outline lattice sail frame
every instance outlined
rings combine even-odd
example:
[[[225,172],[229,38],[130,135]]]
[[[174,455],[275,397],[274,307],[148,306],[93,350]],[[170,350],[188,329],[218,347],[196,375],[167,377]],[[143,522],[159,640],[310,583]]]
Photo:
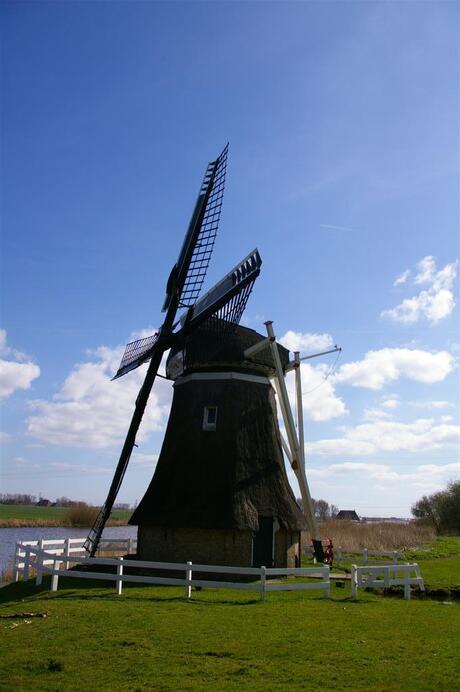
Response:
[[[150,358],[151,351],[158,338],[158,334],[156,333],[152,335],[126,344],[125,350],[116,375],[111,379],[115,380],[130,371],[136,368]]]
[[[209,192],[200,230],[190,263],[187,275],[180,296],[179,307],[190,307],[194,305],[201,292],[202,288],[213,250],[218,228],[223,200],[227,164],[228,148],[228,143],[216,161],[209,164],[200,190],[200,197],[204,196]],[[211,190],[207,190],[211,184]]]

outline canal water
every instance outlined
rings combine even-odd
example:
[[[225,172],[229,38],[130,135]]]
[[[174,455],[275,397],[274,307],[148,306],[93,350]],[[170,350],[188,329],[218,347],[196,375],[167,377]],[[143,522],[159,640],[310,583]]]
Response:
[[[49,527],[31,527],[29,528],[0,528],[0,574],[12,562],[15,551],[16,542],[21,541],[30,541],[44,539],[86,538],[89,532],[89,528]],[[102,538],[136,538],[137,534],[137,526],[117,526],[115,527],[106,527],[103,532]]]

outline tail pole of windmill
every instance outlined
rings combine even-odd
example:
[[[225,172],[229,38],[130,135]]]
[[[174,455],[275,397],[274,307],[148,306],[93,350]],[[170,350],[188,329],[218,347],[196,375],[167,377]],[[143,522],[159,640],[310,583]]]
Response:
[[[313,507],[312,500],[306,475],[305,458],[303,416],[303,403],[301,379],[301,361],[341,351],[339,347],[301,358],[299,352],[294,352],[294,360],[288,363],[283,369],[277,345],[272,321],[265,322],[267,338],[255,346],[246,350],[245,355],[248,359],[254,358],[256,354],[269,347],[275,366],[275,372],[273,380],[288,440],[286,442],[280,430],[282,446],[298,481],[301,497],[316,558],[322,562],[324,557],[320,534]],[[297,414],[297,431],[285,381],[285,375],[291,370],[295,370]]]

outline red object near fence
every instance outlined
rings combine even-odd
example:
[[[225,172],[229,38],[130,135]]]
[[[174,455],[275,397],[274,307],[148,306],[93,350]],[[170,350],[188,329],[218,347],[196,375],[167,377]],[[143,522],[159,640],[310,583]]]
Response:
[[[334,556],[332,539],[328,537],[328,542],[325,549],[324,556],[324,560],[325,564],[327,564],[331,567],[332,567],[333,561]]]

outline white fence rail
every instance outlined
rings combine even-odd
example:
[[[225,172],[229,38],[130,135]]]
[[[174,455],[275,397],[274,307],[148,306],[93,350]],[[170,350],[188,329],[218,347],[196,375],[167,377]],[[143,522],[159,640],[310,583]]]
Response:
[[[387,589],[393,586],[404,585],[404,598],[409,600],[411,596],[411,586],[418,586],[421,591],[425,591],[424,581],[421,575],[419,567],[417,563],[409,564],[369,566],[362,566],[352,565],[351,580],[352,597],[356,599],[358,588],[372,589],[377,588]]]
[[[334,566],[339,567],[344,560],[348,562],[352,559],[356,560],[358,555],[362,560],[362,565],[368,565],[370,559],[381,558],[391,558],[393,564],[398,564],[398,560],[402,559],[402,555],[396,550],[390,551],[375,551],[365,548],[357,550],[340,546],[334,549]],[[313,548],[312,547],[310,553],[316,564],[316,561]],[[323,542],[323,549],[326,549],[327,544]]]
[[[346,556],[354,557],[358,555],[362,557],[363,565],[369,565],[369,559],[376,558],[391,558],[393,565],[397,565],[400,555],[397,550],[391,551],[373,551],[366,548],[359,550],[354,550],[338,547],[335,552],[335,563],[338,567],[346,558]]]
[[[84,545],[86,538],[68,538],[64,539],[43,539],[31,541],[21,541],[16,543],[15,553],[13,562],[14,578],[17,583],[21,575],[28,580],[30,564],[30,557],[28,557],[31,548],[38,548],[42,550],[46,549],[49,554],[56,555],[61,555],[66,557],[77,556],[85,557],[87,554]],[[130,538],[128,539],[104,539],[100,541],[99,548],[99,552],[118,552],[131,554],[137,550],[137,539]],[[67,569],[73,560],[65,560]],[[53,560],[50,558],[47,564],[52,564]]]
[[[114,581],[117,595],[122,595],[123,582],[183,586],[185,590],[185,597],[190,600],[192,587],[236,589],[258,592],[261,600],[265,600],[266,593],[270,591],[293,590],[321,590],[325,598],[330,597],[330,572],[329,567],[300,568],[232,567],[185,563],[173,563],[133,560],[120,558],[97,558],[81,557],[49,551],[40,546],[26,545],[24,548],[23,567],[22,571],[24,579],[28,579],[31,567],[36,570],[36,584],[41,585],[43,574],[52,574],[51,591],[57,591],[60,577]],[[211,575],[222,574],[253,577],[255,583],[215,580]],[[270,582],[268,578],[287,576],[305,578],[314,578],[315,582]],[[116,568],[115,572],[70,570],[69,564],[104,568],[108,566]],[[124,571],[130,568],[148,570],[152,570],[151,576],[136,574],[128,574]],[[162,571],[185,573],[183,577],[160,576],[154,572]],[[210,574],[212,578],[202,578],[205,574]]]

